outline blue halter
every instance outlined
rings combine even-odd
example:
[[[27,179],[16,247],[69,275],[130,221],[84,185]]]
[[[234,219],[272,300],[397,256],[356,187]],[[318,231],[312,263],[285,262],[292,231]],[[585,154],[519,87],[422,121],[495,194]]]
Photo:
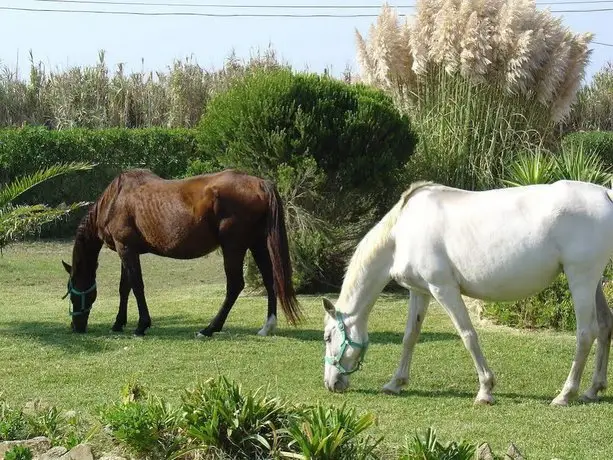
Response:
[[[91,287],[84,291],[80,291],[76,289],[72,286],[72,282],[73,281],[69,280],[67,293],[61,298],[64,299],[70,294],[73,294],[81,297],[81,311],[74,311],[70,309],[72,305],[69,298],[68,314],[71,316],[77,316],[91,312],[92,306],[86,309],[85,306],[85,299],[86,295],[92,292],[97,287],[95,282]]]
[[[336,312],[337,326],[342,335],[342,345],[337,355],[333,357],[325,356],[325,362],[336,367],[341,374],[346,375],[353,373],[360,369],[361,369],[368,345],[368,341],[360,343],[351,340],[347,337],[345,325],[342,320],[342,315],[340,312]],[[345,369],[340,363],[341,360],[348,346],[355,348],[361,349],[361,351],[356,364],[354,368],[350,370]]]

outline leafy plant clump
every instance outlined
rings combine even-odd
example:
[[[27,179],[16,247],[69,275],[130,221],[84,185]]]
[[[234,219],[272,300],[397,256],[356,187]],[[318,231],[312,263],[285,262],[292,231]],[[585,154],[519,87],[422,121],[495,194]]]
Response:
[[[340,408],[325,408],[321,405],[306,409],[301,417],[292,421],[289,429],[292,439],[290,446],[305,458],[314,460],[371,459],[378,459],[375,450],[383,438],[376,439],[369,435],[363,436],[363,433],[375,423],[375,417],[371,414],[357,416],[354,409],[347,409],[344,403]]]
[[[161,400],[147,395],[137,399],[129,398],[106,407],[102,414],[102,419],[114,441],[136,455],[154,459],[186,457],[198,453],[214,458],[253,459],[277,458],[320,459],[378,459],[375,450],[382,439],[375,439],[365,433],[375,422],[373,414],[357,415],[355,409],[342,408],[325,408],[320,405],[314,407],[291,404],[276,397],[270,397],[261,390],[249,391],[223,377],[208,380],[182,392],[180,406],[175,409]]]
[[[424,436],[417,434],[410,440],[408,440],[403,454],[401,455],[400,460],[471,460],[475,458],[476,445],[464,441],[460,442],[452,441],[444,444],[439,441],[435,430],[430,427],[426,431]]]
[[[25,446],[16,445],[4,454],[4,460],[32,460],[33,456],[31,449]]]
[[[39,436],[47,436],[53,445],[59,445],[69,449],[92,438],[97,432],[99,428],[96,424],[89,425],[80,415],[73,411],[63,412],[56,407],[45,404],[38,400],[32,401],[27,408],[13,408],[5,400],[0,398],[0,441],[24,440]]]
[[[541,148],[519,154],[507,167],[505,176],[502,180],[503,184],[509,186],[520,186],[536,184],[547,184],[562,180],[572,180],[588,182],[609,187],[613,176],[612,168],[607,165],[597,153],[586,148],[583,144],[567,143],[561,145],[561,151],[558,155]]]
[[[224,376],[217,380],[211,380],[191,390],[186,390],[182,398],[182,411],[184,415],[182,426],[192,445],[201,448],[213,447],[229,454],[234,458],[260,458],[270,453],[277,452],[282,445],[287,444],[287,427],[289,422],[295,415],[294,410],[286,403],[277,398],[271,398],[257,392],[245,392],[240,385],[229,382]]]

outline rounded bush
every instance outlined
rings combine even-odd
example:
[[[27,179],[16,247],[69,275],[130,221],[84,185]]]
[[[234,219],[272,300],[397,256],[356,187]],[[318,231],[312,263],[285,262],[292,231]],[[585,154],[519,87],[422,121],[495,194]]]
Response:
[[[401,182],[403,167],[414,151],[416,140],[408,119],[397,110],[391,98],[381,91],[362,85],[352,85],[324,76],[293,72],[284,69],[257,71],[234,83],[229,90],[214,97],[209,103],[198,127],[198,147],[205,164],[210,169],[209,158],[215,158],[219,168],[236,168],[276,181],[288,210],[288,224],[299,289],[340,286],[347,251],[354,250],[356,240],[398,199],[400,190],[409,185]]]

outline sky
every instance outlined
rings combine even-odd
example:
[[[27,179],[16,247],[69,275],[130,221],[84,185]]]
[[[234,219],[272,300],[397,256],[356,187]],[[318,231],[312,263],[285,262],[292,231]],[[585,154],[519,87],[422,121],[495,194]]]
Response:
[[[129,71],[165,70],[174,60],[189,57],[202,66],[212,70],[219,69],[233,49],[239,58],[246,59],[254,52],[272,47],[281,59],[291,64],[295,69],[322,72],[326,67],[337,76],[348,66],[355,72],[359,70],[356,62],[355,29],[366,35],[375,17],[336,17],[332,18],[161,16],[147,16],[39,11],[53,9],[78,10],[153,12],[189,12],[223,14],[377,14],[383,2],[372,0],[233,0],[124,0],[124,2],[175,4],[171,6],[119,5],[110,3],[114,0],[94,0],[88,3],[65,0],[54,2],[47,0],[0,0],[0,64],[20,73],[20,77],[26,78],[29,70],[29,52],[49,70],[96,64],[99,50],[105,50],[107,66],[112,69],[122,62]],[[573,32],[591,32],[595,34],[594,40],[611,46],[592,44],[593,52],[586,74],[587,80],[608,61],[613,61],[613,0],[581,1],[553,0],[549,2],[536,1],[539,7],[554,10],[578,10],[582,12],[556,13]],[[415,0],[394,0],[387,2],[402,14],[412,14]],[[298,8],[294,6],[325,5],[370,5],[373,9]],[[215,3],[225,5],[244,5],[250,8],[204,7],[198,5]],[[31,8],[38,11],[15,11],[2,8]],[[262,5],[280,5],[273,9]],[[597,9],[609,11],[584,12]]]

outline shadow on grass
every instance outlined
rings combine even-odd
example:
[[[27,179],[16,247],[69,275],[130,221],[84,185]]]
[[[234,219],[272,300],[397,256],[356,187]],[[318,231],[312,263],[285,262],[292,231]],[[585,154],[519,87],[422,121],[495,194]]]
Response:
[[[42,344],[63,348],[71,352],[101,352],[125,345],[124,339],[132,339],[136,321],[129,322],[122,333],[111,332],[111,324],[90,323],[87,334],[79,334],[72,332],[68,322],[30,321],[16,321],[0,324],[0,333],[5,337],[12,336],[32,339]],[[150,339],[158,341],[191,342],[196,340],[195,334],[209,323],[199,323],[177,315],[153,319],[152,328],[147,331],[144,340]],[[202,341],[264,341],[275,338],[257,337],[259,327],[227,326],[211,338],[203,338]],[[287,326],[278,328],[274,336],[309,342],[323,342],[323,330],[294,328]],[[370,342],[374,344],[402,344],[402,333],[387,331],[375,331],[369,334]],[[453,340],[460,340],[456,334],[444,332],[422,332],[419,342],[429,342]]]
[[[191,321],[187,321],[182,317],[176,316],[167,316],[154,320],[154,327],[149,334],[162,339],[184,340],[193,339],[196,332],[205,327],[209,323],[195,323]],[[286,325],[280,325],[274,333],[275,336],[304,341],[323,342],[323,330],[296,328]],[[234,326],[226,324],[222,332],[214,334],[213,338],[217,340],[235,340],[241,337],[256,337],[262,340],[266,340],[256,336],[259,327],[252,328],[240,326]],[[374,331],[369,333],[369,342],[380,344],[402,344],[403,333],[388,331]],[[452,340],[461,340],[457,334],[445,332],[421,332],[419,342],[428,342]]]
[[[466,400],[472,403],[476,396],[476,392],[470,392],[462,390],[444,389],[433,390],[415,389],[407,389],[396,395],[386,395],[391,398],[410,398],[414,397],[433,398],[453,398]],[[533,401],[549,405],[556,395],[534,394],[521,394],[513,392],[498,392],[494,391],[494,407],[501,404],[506,404],[510,402],[514,404],[521,404],[527,401]],[[613,403],[613,396],[603,396],[596,402],[584,403],[578,400],[571,402],[571,406],[582,405],[604,404],[609,404]],[[363,394],[368,395],[385,395],[380,389],[348,389],[347,393]]]
[[[104,342],[99,340],[103,334],[96,333],[97,331],[90,335],[73,333],[68,322],[64,323],[24,321],[0,325],[0,334],[5,338],[9,336],[18,337],[26,340],[31,339],[36,341],[41,344],[52,346],[64,349],[68,352],[80,353],[85,352],[94,353],[104,351],[111,349],[108,342]]]

